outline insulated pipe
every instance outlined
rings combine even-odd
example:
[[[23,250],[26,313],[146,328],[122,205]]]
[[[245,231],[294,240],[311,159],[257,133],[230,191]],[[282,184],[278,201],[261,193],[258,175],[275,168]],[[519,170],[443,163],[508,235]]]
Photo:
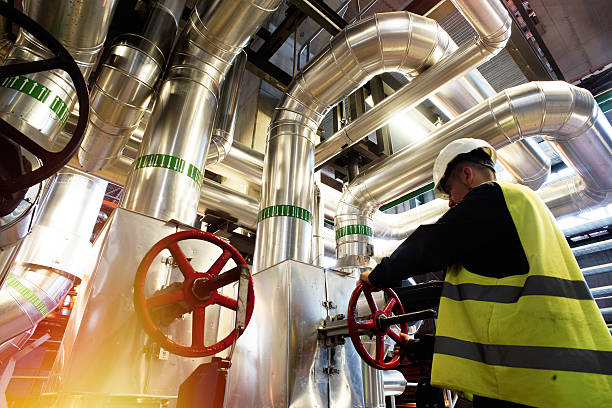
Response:
[[[525,137],[541,135],[549,141],[567,163],[576,170],[584,182],[584,190],[574,187],[582,196],[595,202],[603,202],[612,190],[612,127],[589,92],[564,82],[533,82],[508,89],[474,107],[430,134],[425,139],[408,146],[360,174],[346,189],[339,204],[335,221],[336,231],[349,221],[360,227],[351,229],[350,240],[337,240],[339,265],[349,267],[365,266],[372,252],[372,236],[362,232],[372,227],[372,215],[381,205],[431,182],[431,169],[439,151],[450,142],[461,137],[476,137],[486,140],[496,148],[500,148]],[[564,211],[563,206],[551,205],[560,211]]]
[[[526,185],[535,190],[541,187],[550,172],[550,159],[533,139],[526,139],[501,148],[498,152],[498,158],[508,172],[521,184]],[[447,117],[451,119],[496,94],[493,88],[478,70],[474,69],[462,78],[445,85],[434,95],[429,98],[431,102],[443,112]]]
[[[76,102],[76,92],[67,72],[59,70],[51,70],[8,78],[0,82],[0,117],[50,151],[54,142],[65,123]],[[100,1],[94,0],[84,0],[76,2],[72,0],[47,1],[43,0],[25,0],[23,6],[24,13],[37,22],[50,33],[70,52],[87,80],[104,42],[117,0]],[[8,56],[5,64],[13,64],[47,59],[53,56],[50,51],[24,30],[20,31],[14,46]]]
[[[1,344],[0,347],[0,367],[7,362],[10,358],[23,349],[27,342],[33,334],[36,328],[35,326],[30,329]]]
[[[178,25],[186,0],[161,0],[154,2],[150,9],[144,29],[141,33],[120,35],[114,42],[98,74],[90,95],[90,108],[89,124],[78,152],[78,159],[81,166],[85,171],[97,171],[118,158],[132,133],[136,130],[154,92],[154,85],[162,74],[178,30]]]
[[[143,139],[137,158],[129,175],[121,205],[126,209],[164,220],[175,220],[181,223],[191,225],[195,220],[213,123],[222,81],[235,58],[258,28],[278,7],[280,0],[224,1],[213,2],[202,0],[197,3],[175,49]]]
[[[387,214],[376,210],[373,215],[373,234],[375,239],[396,240],[398,245],[422,224],[431,224],[438,220],[448,209],[448,200],[436,199],[399,214]],[[599,201],[589,196],[586,191],[586,185],[580,176],[558,181],[550,185],[537,190],[536,194],[542,199],[557,219],[565,216],[576,215],[594,208],[603,204],[608,201]]]
[[[25,238],[17,258],[0,292],[0,343],[7,341],[33,327],[57,307],[71,287],[83,277],[91,260],[92,250],[90,239],[106,189],[106,183],[98,179],[79,174],[60,173],[48,192],[41,207],[39,216],[30,234]]]
[[[207,167],[216,163],[223,161],[232,147],[233,141],[236,118],[236,111],[238,100],[238,95],[243,76],[245,71],[246,61],[246,54],[243,50],[236,58],[224,80],[218,105],[215,116],[211,141],[206,162]]]
[[[356,120],[347,125],[316,147],[315,160],[317,170],[324,163],[337,155],[343,149],[353,145],[371,133],[388,123],[395,114],[411,109],[440,89],[443,85],[459,78],[495,55],[504,48],[506,43],[510,36],[511,19],[502,4],[496,0],[452,0],[457,8],[473,27],[478,35],[455,50],[450,56],[429,69],[363,114]]]
[[[450,53],[451,41],[449,36],[431,19],[405,12],[393,12],[375,15],[347,26],[301,71],[297,74],[277,106],[268,132],[262,188],[262,194],[254,262],[254,271],[261,270],[287,259],[293,259],[304,262],[311,262],[313,177],[314,165],[314,145],[319,124],[326,112],[346,95],[363,84],[375,75],[388,71],[417,74],[431,66]]]

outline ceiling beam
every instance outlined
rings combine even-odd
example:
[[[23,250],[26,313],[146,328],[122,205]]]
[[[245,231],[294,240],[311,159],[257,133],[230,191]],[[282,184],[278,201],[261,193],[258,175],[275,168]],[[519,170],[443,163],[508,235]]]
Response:
[[[289,5],[286,13],[286,17],[279,25],[260,48],[257,52],[258,56],[263,59],[269,59],[279,50],[286,41],[295,31],[303,21],[307,18],[306,14],[293,5]]]
[[[311,18],[325,30],[330,34],[334,35],[341,31],[348,23],[326,4],[321,0],[289,0],[293,4],[309,17]]]

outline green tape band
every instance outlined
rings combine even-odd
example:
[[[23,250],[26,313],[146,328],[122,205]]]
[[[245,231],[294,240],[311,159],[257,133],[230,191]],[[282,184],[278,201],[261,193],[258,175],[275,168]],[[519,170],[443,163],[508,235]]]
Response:
[[[6,279],[6,283],[13,288],[25,298],[44,316],[48,315],[50,312],[46,306],[31,290],[24,286],[21,282],[11,275],[8,275]]]
[[[284,216],[296,218],[303,220],[309,223],[312,223],[312,214],[307,210],[300,207],[295,206],[291,205],[275,205],[262,209],[258,214],[258,223],[265,219],[275,217]]]
[[[347,235],[354,235],[356,234],[369,236],[373,236],[371,227],[364,225],[347,225],[349,226],[342,227],[336,230],[336,240]]]
[[[38,82],[24,76],[18,76],[14,77],[10,77],[0,80],[0,87],[12,89],[25,94],[48,106],[56,115],[64,126],[70,114],[67,104],[58,96],[56,94],[49,104],[46,104],[52,92],[45,86]]]
[[[141,156],[134,161],[134,170],[139,169],[153,167],[164,168],[185,174],[190,178],[200,187],[203,185],[203,173],[195,166],[180,158],[174,156],[161,154],[151,154],[149,155]],[[185,173],[185,169],[187,169],[186,173]]]

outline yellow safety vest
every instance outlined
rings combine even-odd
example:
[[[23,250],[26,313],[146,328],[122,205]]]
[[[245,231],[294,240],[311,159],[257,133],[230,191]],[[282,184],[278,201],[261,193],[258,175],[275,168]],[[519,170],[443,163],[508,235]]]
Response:
[[[540,407],[595,407],[612,406],[612,338],[583,278],[577,263],[563,235],[556,226],[554,218],[545,205],[530,189],[519,185],[499,183],[529,263],[529,273],[501,278],[492,278],[472,273],[459,264],[448,268],[441,298],[431,379],[431,384],[477,395]],[[491,239],[495,239],[495,231],[491,231]]]

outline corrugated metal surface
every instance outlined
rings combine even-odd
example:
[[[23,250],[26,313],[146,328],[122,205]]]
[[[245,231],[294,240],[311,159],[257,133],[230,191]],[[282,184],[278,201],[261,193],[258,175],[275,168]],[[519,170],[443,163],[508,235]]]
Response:
[[[527,78],[523,74],[506,49],[504,49],[497,55],[487,62],[481,65],[478,69],[496,91],[498,92],[504,89],[528,82]],[[475,31],[461,15],[458,11],[454,11],[444,18],[439,23],[448,33],[455,42],[459,45],[463,44],[476,35]]]

